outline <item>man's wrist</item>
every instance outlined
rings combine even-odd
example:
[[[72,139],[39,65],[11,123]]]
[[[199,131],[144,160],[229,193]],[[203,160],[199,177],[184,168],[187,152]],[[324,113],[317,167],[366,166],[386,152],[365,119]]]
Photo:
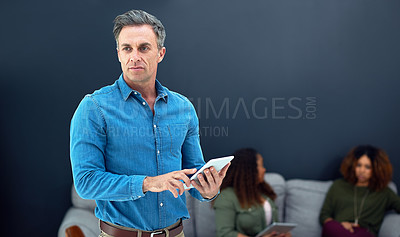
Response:
[[[143,181],[142,189],[143,193],[146,193],[148,190],[148,180],[149,182],[148,178],[150,177],[146,176]]]
[[[210,201],[214,200],[219,194],[220,192],[220,190],[218,190],[217,194],[210,198],[206,197],[203,197],[205,200]]]

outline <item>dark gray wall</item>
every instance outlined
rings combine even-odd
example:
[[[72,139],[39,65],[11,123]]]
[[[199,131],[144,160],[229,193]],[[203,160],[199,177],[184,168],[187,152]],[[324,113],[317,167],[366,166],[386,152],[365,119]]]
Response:
[[[55,236],[64,214],[70,204],[71,173],[69,159],[69,123],[76,106],[85,94],[113,82],[120,74],[112,31],[112,22],[115,16],[133,8],[141,8],[159,17],[167,28],[167,54],[159,69],[158,79],[170,88],[191,98],[199,113],[202,145],[206,159],[229,154],[239,147],[249,146],[256,148],[263,154],[267,170],[280,173],[287,179],[295,178],[328,180],[339,177],[338,169],[341,159],[352,146],[368,143],[381,147],[387,151],[394,166],[394,180],[400,185],[400,163],[397,152],[400,130],[399,119],[400,85],[400,1],[351,0],[321,1],[317,0],[193,1],[184,0],[164,1],[111,1],[99,0],[73,1],[16,1],[0,4],[1,39],[0,50],[1,151],[2,209],[3,222],[2,235],[21,236]]]

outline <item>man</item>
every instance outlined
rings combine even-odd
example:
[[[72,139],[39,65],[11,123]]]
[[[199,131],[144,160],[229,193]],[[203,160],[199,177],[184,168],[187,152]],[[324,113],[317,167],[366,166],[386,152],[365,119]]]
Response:
[[[229,165],[218,172],[212,167],[199,176],[199,183],[189,180],[188,175],[194,174],[204,163],[199,140],[199,130],[197,116],[193,106],[187,98],[164,87],[156,80],[157,66],[164,58],[166,51],[164,46],[165,32],[163,25],[157,18],[141,10],[133,10],[116,17],[113,31],[116,39],[118,58],[121,64],[122,76],[112,85],[104,87],[84,97],[77,109],[71,122],[71,161],[75,187],[79,195],[83,198],[96,200],[95,214],[100,220],[101,236],[183,236],[181,220],[189,217],[184,192],[184,184],[195,187],[189,191],[192,196],[202,201],[212,200],[218,194],[220,185]]]

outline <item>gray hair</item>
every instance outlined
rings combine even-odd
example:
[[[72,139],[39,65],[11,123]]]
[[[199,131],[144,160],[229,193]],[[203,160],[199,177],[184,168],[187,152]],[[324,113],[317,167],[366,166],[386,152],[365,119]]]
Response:
[[[165,29],[163,25],[160,20],[159,20],[154,16],[142,10],[131,10],[116,17],[114,21],[113,33],[117,44],[118,49],[118,38],[121,31],[124,26],[141,25],[149,25],[152,27],[155,34],[157,38],[157,46],[159,50],[163,47],[166,35]]]

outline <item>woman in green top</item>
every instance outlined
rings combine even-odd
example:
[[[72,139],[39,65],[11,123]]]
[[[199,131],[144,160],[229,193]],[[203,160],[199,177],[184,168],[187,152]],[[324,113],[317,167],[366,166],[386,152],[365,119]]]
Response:
[[[329,189],[320,213],[320,221],[323,226],[322,237],[369,237],[376,236],[382,223],[385,211],[393,209],[400,213],[400,197],[395,194],[388,186],[392,176],[392,166],[386,153],[381,149],[369,145],[365,146],[358,146],[352,149],[343,160],[340,170],[345,179],[336,180]]]
[[[216,218],[217,237],[237,237],[254,236],[261,232],[265,227],[278,219],[277,207],[274,202],[276,195],[270,185],[264,181],[265,169],[263,165],[263,158],[257,151],[251,148],[247,148],[238,150],[233,154],[235,158],[233,159],[221,186],[221,192],[214,202],[214,206]],[[280,236],[290,237],[291,233],[282,234],[278,235],[275,233],[263,236],[265,237]]]

